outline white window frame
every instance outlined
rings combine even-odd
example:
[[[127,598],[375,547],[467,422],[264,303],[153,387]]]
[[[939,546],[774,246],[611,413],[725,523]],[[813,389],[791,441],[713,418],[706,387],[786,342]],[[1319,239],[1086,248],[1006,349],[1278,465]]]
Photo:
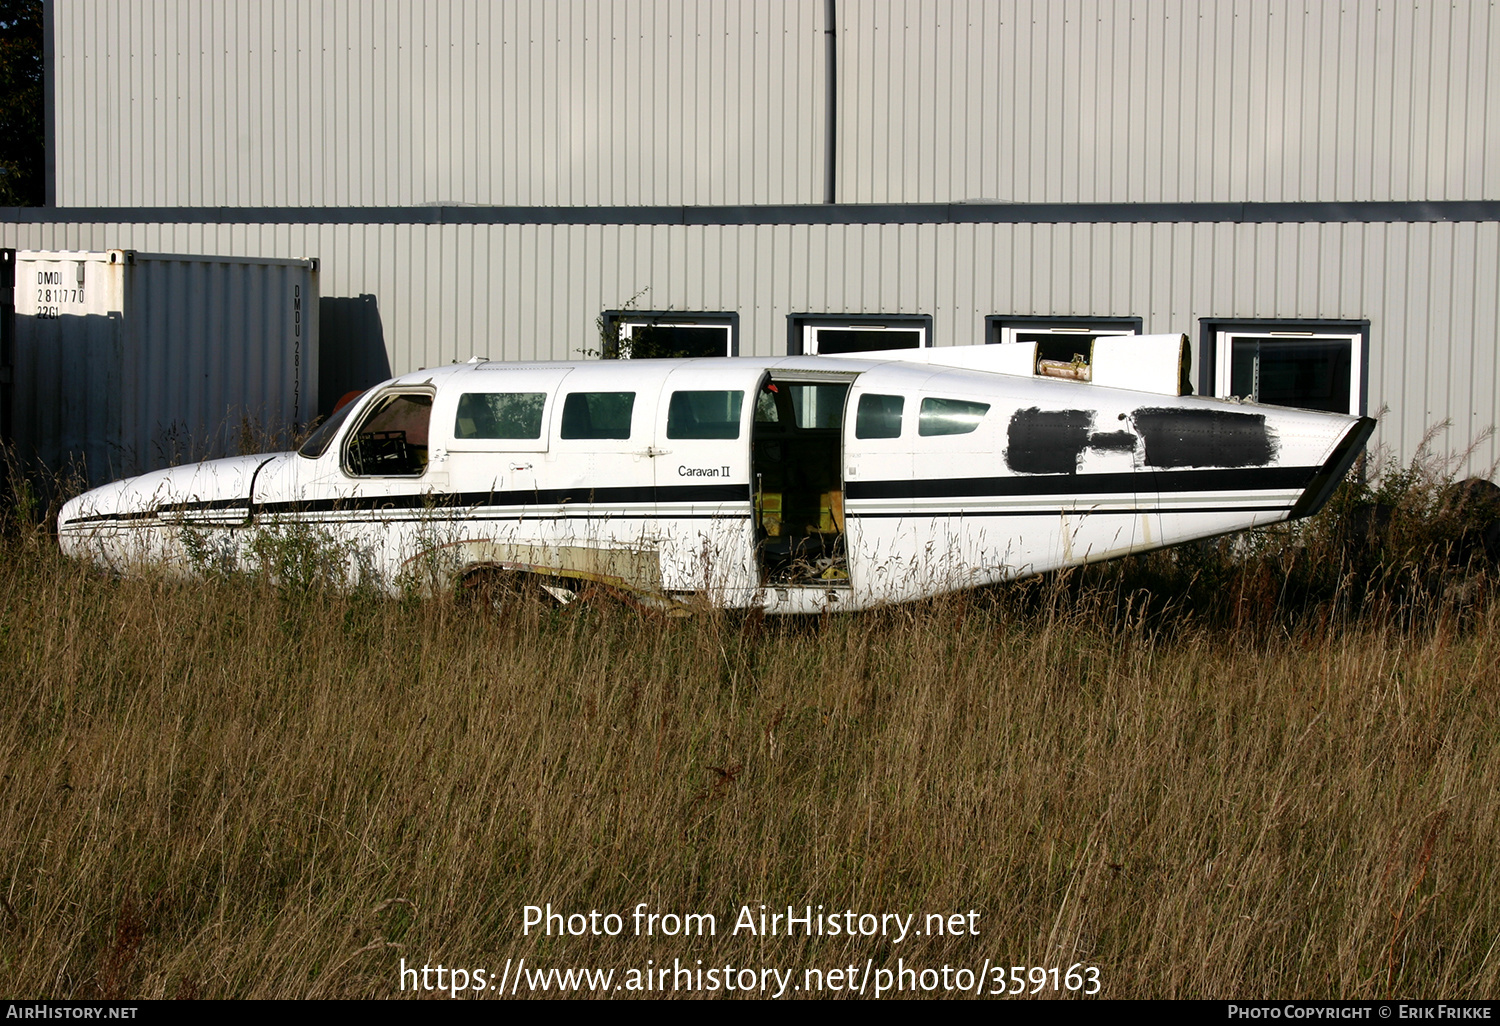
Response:
[[[689,320],[669,320],[639,319],[621,319],[618,323],[622,342],[633,339],[635,329],[680,328],[709,328],[722,331],[724,338],[722,356],[730,356],[733,350],[733,333],[731,324],[715,322],[701,322]]]
[[[986,317],[984,341],[989,344],[1008,345],[1035,345],[1030,373],[1040,375],[1039,362],[1043,357],[1045,342],[1038,341],[1035,335],[1062,340],[1087,338],[1089,342],[1087,364],[1092,367],[1092,339],[1137,336],[1143,334],[1143,319],[1131,316],[1118,317],[1058,315],[1052,316],[991,315]],[[1034,336],[1030,339],[1022,339],[1023,335]]]
[[[635,330],[643,328],[711,328],[724,332],[724,347],[721,356],[730,357],[739,355],[738,340],[739,326],[737,312],[606,310],[603,315],[605,321],[617,330],[621,343],[634,338]],[[624,358],[604,352],[605,359]]]
[[[998,344],[1014,344],[1020,341],[1017,336],[1024,333],[1030,335],[1041,334],[1060,337],[1084,335],[1091,337],[1112,337],[1133,335],[1141,332],[1120,328],[1101,328],[1078,325],[1041,325],[1037,326],[1000,326]]]
[[[932,331],[924,324],[914,324],[910,321],[895,321],[891,323],[860,321],[814,321],[802,324],[802,356],[817,356],[817,335],[821,332],[917,332],[919,337],[914,348],[921,350],[932,347],[933,341]]]
[[[1018,344],[1022,334],[1055,336],[1061,338],[1080,335],[1095,337],[1115,337],[1142,334],[1144,329],[1143,319],[1135,316],[1050,315],[1046,316],[1024,315],[991,315],[986,317],[984,342],[992,344]]]
[[[1365,333],[1357,328],[1331,329],[1318,326],[1298,327],[1291,321],[1279,325],[1267,324],[1260,326],[1246,325],[1214,328],[1214,350],[1215,354],[1214,395],[1223,398],[1231,396],[1233,343],[1237,339],[1283,338],[1290,344],[1320,341],[1338,341],[1351,343],[1349,395],[1349,415],[1362,416],[1366,403],[1363,369],[1365,365]]]

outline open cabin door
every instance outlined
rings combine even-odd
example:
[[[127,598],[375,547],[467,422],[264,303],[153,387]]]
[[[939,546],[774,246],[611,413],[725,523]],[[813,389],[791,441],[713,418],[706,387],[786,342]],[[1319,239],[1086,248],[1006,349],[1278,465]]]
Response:
[[[757,389],[752,442],[752,465],[757,566],[762,587],[849,587],[850,577],[845,534],[842,469],[844,410],[854,375],[819,374],[805,375],[782,371],[767,376]]]

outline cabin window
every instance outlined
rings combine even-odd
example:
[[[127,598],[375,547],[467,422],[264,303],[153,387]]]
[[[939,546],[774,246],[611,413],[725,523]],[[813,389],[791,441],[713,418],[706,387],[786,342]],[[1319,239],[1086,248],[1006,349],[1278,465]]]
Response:
[[[564,403],[560,433],[562,439],[628,439],[631,434],[631,424],[635,392],[583,392],[568,394]]]
[[[668,411],[667,437],[673,439],[737,439],[740,435],[740,418],[744,395],[743,390],[697,390],[673,392]]]
[[[791,315],[788,351],[791,355],[831,355],[928,347],[932,345],[932,318],[928,316],[805,315]]]
[[[924,398],[920,408],[918,433],[922,436],[954,435],[974,432],[989,408],[989,404],[948,398]]]
[[[378,399],[352,434],[345,453],[345,465],[349,473],[356,476],[419,476],[424,472],[428,458],[428,439],[433,397],[425,393],[392,394]]]
[[[870,394],[860,396],[856,419],[856,437],[862,439],[881,439],[898,438],[901,433],[904,401],[903,396]]]
[[[1361,416],[1366,405],[1363,384],[1369,325],[1362,322],[1219,322],[1205,321],[1204,353],[1213,362],[1203,370],[1216,396],[1249,399],[1260,403]]]
[[[541,437],[546,393],[470,393],[461,395],[458,405],[454,433],[456,439],[537,439]]]
[[[660,311],[650,312],[613,310],[602,314],[603,343],[600,355],[608,359],[685,358],[726,357],[738,354],[738,315],[731,313],[699,313]]]

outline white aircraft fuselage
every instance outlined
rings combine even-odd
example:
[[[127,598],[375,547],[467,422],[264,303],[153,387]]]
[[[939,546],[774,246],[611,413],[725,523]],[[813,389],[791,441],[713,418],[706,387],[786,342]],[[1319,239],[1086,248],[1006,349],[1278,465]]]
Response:
[[[336,414],[298,452],[245,456],[162,470],[98,488],[65,504],[57,525],[63,551],[126,571],[149,563],[192,570],[207,558],[241,566],[255,563],[257,533],[309,529],[392,588],[455,584],[475,574],[525,575],[565,599],[592,582],[662,607],[720,606],[788,613],[852,610],[912,600],[1306,516],[1320,507],[1365,443],[1374,422],[1365,418],[1176,395],[1176,365],[1158,378],[1173,385],[1149,392],[996,370],[1016,361],[993,346],[855,356],[518,363],[473,362],[403,375],[367,391]]]

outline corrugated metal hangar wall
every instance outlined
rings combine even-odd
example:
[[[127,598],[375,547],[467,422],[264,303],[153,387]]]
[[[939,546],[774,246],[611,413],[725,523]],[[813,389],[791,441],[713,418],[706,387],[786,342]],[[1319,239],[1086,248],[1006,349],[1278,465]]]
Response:
[[[1500,421],[1500,70],[1500,12],[1492,3],[1068,2],[836,2],[834,205],[825,205],[826,2],[802,2],[229,3],[54,2],[56,211],[7,211],[3,246],[322,258],[326,394],[385,375],[477,355],[516,359],[572,357],[599,346],[596,317],[619,308],[737,313],[740,354],[787,352],[791,318],[805,314],[930,316],[929,342],[944,346],[993,340],[985,318],[1138,318],[1145,332],[1186,331],[1209,359],[1215,319],[1364,325],[1355,386],[1370,412],[1388,408],[1377,441],[1404,460],[1434,425],[1452,420],[1439,446],[1457,452],[1479,439],[1465,469],[1488,473],[1500,449],[1484,432]]]
[[[58,0],[55,5],[57,201],[61,206],[384,206],[470,204],[539,206],[793,204],[824,200],[825,0],[328,0]],[[1490,1],[1338,3],[1274,0],[836,0],[837,198],[840,203],[953,202],[981,198],[1027,203],[1500,199],[1500,11]]]

